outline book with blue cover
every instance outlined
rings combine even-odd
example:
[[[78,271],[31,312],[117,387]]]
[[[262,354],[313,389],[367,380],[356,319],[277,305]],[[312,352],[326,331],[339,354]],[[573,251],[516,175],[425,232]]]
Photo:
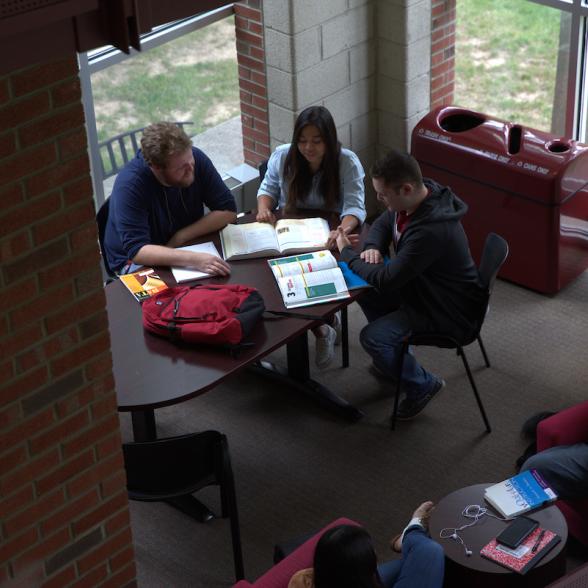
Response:
[[[501,515],[507,518],[512,518],[555,501],[558,497],[536,470],[526,470],[504,481],[489,487],[485,489],[484,497]]]

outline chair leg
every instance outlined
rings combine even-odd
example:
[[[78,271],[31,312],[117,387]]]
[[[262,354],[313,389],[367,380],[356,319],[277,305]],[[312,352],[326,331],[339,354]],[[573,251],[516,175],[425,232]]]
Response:
[[[480,411],[488,433],[492,431],[484,408],[480,397],[472,374],[463,347],[458,347],[458,353],[461,357],[468,377],[472,388]]]
[[[342,367],[349,367],[349,351],[348,328],[348,308],[346,305],[341,311],[341,318],[342,340],[341,342],[342,346]]]
[[[241,540],[235,486],[226,436],[222,441],[222,477],[220,481],[221,493],[222,513],[223,517],[228,516],[230,524],[234,563],[235,575],[237,581],[245,578],[244,569]]]
[[[489,359],[480,335],[478,335],[477,339],[487,368],[491,367],[490,364]]]
[[[407,341],[402,344],[402,349],[398,363],[397,378],[395,396],[394,401],[394,405],[392,414],[390,418],[391,430],[395,430],[397,412],[398,408],[399,401],[404,359],[405,355],[408,351],[408,343]]]

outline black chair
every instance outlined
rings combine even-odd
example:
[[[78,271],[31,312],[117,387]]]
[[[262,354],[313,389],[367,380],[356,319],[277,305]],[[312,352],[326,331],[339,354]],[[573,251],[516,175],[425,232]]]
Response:
[[[221,508],[221,516],[230,518],[235,574],[237,580],[244,578],[244,571],[235,488],[226,436],[215,430],[152,441],[127,443],[123,444],[123,451],[127,476],[127,491],[130,499],[142,501],[165,501],[192,515],[191,509],[186,508],[187,499],[195,500],[191,494],[211,484],[220,486]]]
[[[104,241],[107,221],[109,214],[109,199],[106,199],[104,203],[101,206],[96,215],[96,220],[98,231],[99,246],[104,272],[107,276],[106,283],[110,282],[117,277],[115,272],[110,267],[104,254]]]
[[[477,331],[465,340],[458,340],[451,336],[440,333],[413,333],[404,339],[402,351],[398,364],[397,381],[393,412],[391,416],[391,430],[395,429],[396,420],[401,384],[401,377],[405,355],[411,345],[418,346],[432,346],[441,348],[456,349],[457,355],[461,357],[484,423],[487,433],[492,431],[474,379],[467,360],[464,347],[477,340],[485,362],[486,367],[491,367],[480,333],[488,308],[487,306],[480,317]],[[489,300],[497,275],[508,255],[508,244],[503,238],[491,232],[487,237],[478,271],[480,282],[487,291],[488,299]]]

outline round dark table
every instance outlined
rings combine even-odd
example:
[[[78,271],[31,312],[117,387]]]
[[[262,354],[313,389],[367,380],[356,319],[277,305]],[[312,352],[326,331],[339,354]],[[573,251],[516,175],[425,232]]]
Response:
[[[462,511],[469,505],[478,505],[488,508],[491,513],[500,516],[483,498],[484,490],[494,483],[487,483],[465,487],[446,496],[436,505],[429,523],[431,537],[443,547],[445,554],[445,588],[508,588],[512,587],[541,588],[565,574],[565,547],[568,533],[566,521],[558,508],[554,504],[526,514],[538,521],[541,526],[558,534],[562,539],[536,566],[524,575],[518,574],[480,556],[480,550],[509,523],[485,515],[474,525],[463,530],[458,533],[467,547],[473,552],[471,556],[466,556],[464,546],[458,541],[448,538],[444,539],[440,538],[440,531],[445,528],[458,528],[473,520],[463,516]]]

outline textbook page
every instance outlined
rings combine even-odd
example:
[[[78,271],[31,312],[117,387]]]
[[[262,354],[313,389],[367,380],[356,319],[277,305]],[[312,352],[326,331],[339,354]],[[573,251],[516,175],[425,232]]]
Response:
[[[331,252],[326,250],[309,253],[305,253],[297,255],[267,260],[276,278],[292,275],[315,272],[326,269],[333,269],[337,267],[337,262]]]
[[[316,272],[278,277],[277,282],[286,308],[293,308],[344,299],[350,296],[341,272],[339,268],[327,269]]]
[[[228,224],[220,233],[224,256],[226,260],[251,258],[260,256],[259,253],[264,252],[268,255],[280,253],[275,230],[271,224],[265,223],[254,222],[240,225]]]
[[[279,248],[282,253],[286,253],[290,251],[320,249],[324,248],[330,232],[328,222],[324,219],[318,218],[290,219],[282,219],[277,222],[275,228]]]
[[[175,279],[179,283],[186,281],[206,278],[212,276],[210,274],[193,269],[182,267],[172,267],[171,270]],[[206,253],[214,255],[220,258],[221,257],[213,242],[204,243],[186,246],[177,249],[202,253]]]

